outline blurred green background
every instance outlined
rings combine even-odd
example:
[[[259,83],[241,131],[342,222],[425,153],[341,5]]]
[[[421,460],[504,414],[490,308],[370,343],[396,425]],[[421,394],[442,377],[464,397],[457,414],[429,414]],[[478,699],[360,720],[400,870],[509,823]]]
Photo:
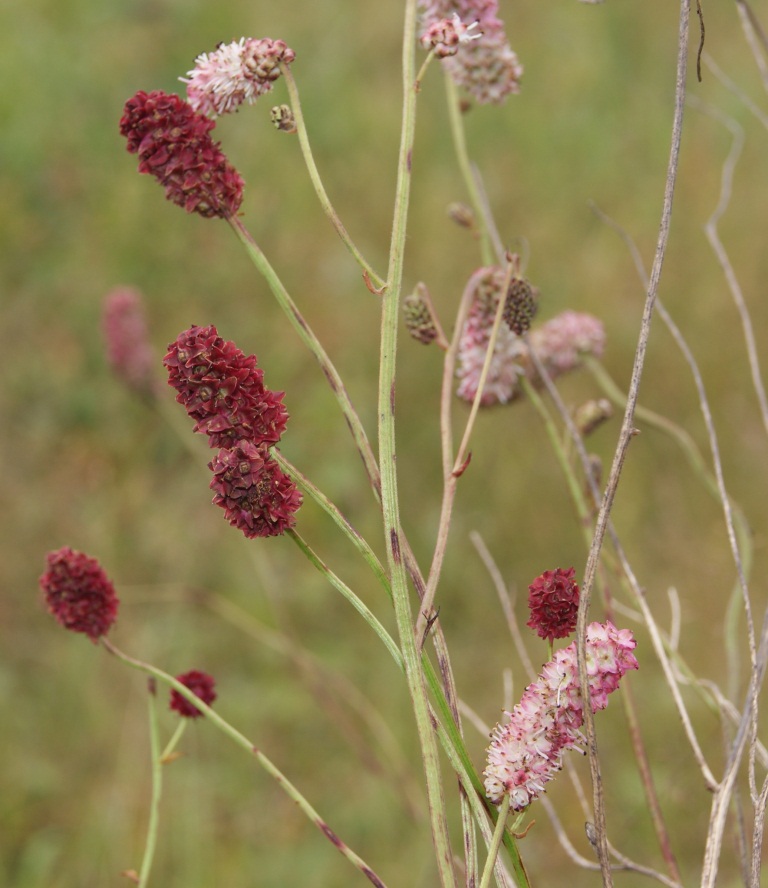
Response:
[[[224,222],[184,216],[126,152],[117,127],[124,101],[138,89],[174,91],[196,55],[244,34],[284,39],[296,52],[295,72],[319,168],[342,219],[375,266],[385,270],[399,129],[401,3],[268,3],[261,0],[5,0],[0,7],[1,308],[6,354],[0,391],[3,453],[0,626],[0,764],[0,884],[22,888],[99,888],[128,884],[120,871],[140,866],[150,789],[144,679],[47,617],[37,587],[46,552],[66,544],[98,557],[117,585],[123,604],[113,640],[125,650],[175,673],[198,667],[217,676],[220,711],[276,761],[336,829],[393,887],[435,885],[408,697],[401,676],[358,618],[284,539],[245,541],[210,504],[204,440],[194,460],[161,415],[137,401],[108,370],[100,330],[101,299],[116,284],[138,286],[145,295],[159,378],[165,345],[190,324],[211,324],[261,361],[269,387],[284,391],[291,418],[282,451],[326,492],[379,551],[381,532],[359,460],[322,378]],[[500,107],[474,108],[467,120],[471,153],[482,170],[504,240],[530,248],[528,275],[542,290],[541,320],[569,307],[602,317],[609,335],[604,365],[624,389],[629,377],[644,292],[621,240],[587,208],[590,199],[628,230],[651,265],[669,146],[677,28],[677,4],[659,1],[503,3],[500,11],[526,71],[521,94]],[[581,532],[541,423],[527,403],[517,403],[480,416],[469,470],[461,481],[439,602],[461,696],[491,725],[504,705],[503,670],[512,669],[515,698],[525,685],[490,581],[467,537],[479,530],[523,605],[527,584],[544,569],[586,562]],[[186,756],[167,769],[154,885],[179,888],[357,885],[363,882],[262,772],[207,724],[193,724],[182,741]],[[303,169],[297,142],[271,129],[269,107],[287,99],[280,83],[272,96],[218,124],[217,135],[247,183],[243,218],[333,357],[374,435],[379,307],[322,215]],[[765,438],[752,391],[738,317],[702,229],[714,207],[731,136],[699,106],[688,108],[677,200],[660,294],[695,350],[711,400],[730,491],[755,531],[754,606],[759,619],[765,604]],[[703,677],[727,684],[722,625],[735,574],[719,506],[708,495],[673,442],[639,423],[615,507],[615,525],[660,621],[669,623],[668,587],[678,589],[682,608],[682,653]],[[426,280],[448,328],[464,282],[480,261],[474,241],[445,216],[448,203],[466,198],[453,156],[439,70],[431,69],[420,98],[405,286]],[[698,881],[710,797],[693,762],[643,629],[624,619],[638,633],[641,671],[631,677],[672,841],[688,884]],[[404,523],[424,568],[429,564],[440,500],[438,405],[441,356],[406,339],[401,342],[398,391],[399,455]],[[765,249],[766,135],[738,99],[710,71],[696,84],[692,51],[690,93],[745,126],[747,138],[722,230],[750,306],[761,351],[766,347],[768,253]],[[597,719],[605,766],[611,840],[630,857],[661,868],[619,702]],[[640,401],[685,427],[707,451],[692,378],[666,330],[656,319]],[[767,104],[732,4],[705,4],[708,52],[754,101]],[[391,627],[389,609],[367,572],[313,503],[299,512],[299,530]],[[561,850],[541,808],[522,851],[535,884],[596,885],[597,874],[576,869]],[[548,792],[575,846],[589,857],[578,800],[566,774]],[[715,768],[723,763],[717,719],[689,692],[694,721]],[[601,393],[586,371],[563,380],[560,390],[570,406]],[[609,465],[619,426],[618,418],[590,438],[590,448]],[[721,884],[737,884],[735,839],[728,838]],[[333,674],[353,683],[368,699],[365,720]],[[467,726],[468,743],[481,768],[486,738]],[[648,880],[619,873],[616,884],[638,886]],[[587,780],[586,761],[573,754],[570,766]],[[163,710],[162,729],[169,736],[176,721]],[[547,655],[532,643],[534,663]]]

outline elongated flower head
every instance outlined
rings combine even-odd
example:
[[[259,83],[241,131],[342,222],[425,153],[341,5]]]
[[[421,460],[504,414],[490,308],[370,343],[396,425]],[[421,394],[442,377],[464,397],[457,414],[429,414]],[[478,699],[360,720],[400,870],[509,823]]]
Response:
[[[163,362],[168,371],[169,383],[177,392],[176,400],[185,406],[188,413],[196,422],[195,431],[208,435],[211,447],[229,447],[241,440],[247,440],[257,446],[274,444],[279,440],[287,424],[288,414],[282,402],[284,392],[272,392],[263,385],[263,371],[257,367],[256,355],[245,355],[235,344],[220,337],[214,326],[201,327],[192,326],[171,343]]]
[[[474,274],[474,297],[459,342],[457,375],[460,380],[457,393],[460,398],[472,402],[477,392],[490,340],[493,323],[506,278],[506,270],[498,266],[490,266],[479,270]],[[481,405],[504,404],[517,393],[517,379],[524,371],[520,359],[524,357],[527,351],[522,340],[505,325],[500,325],[494,347],[493,355],[481,398]]]
[[[127,140],[127,150],[139,156],[139,173],[152,174],[165,188],[167,199],[191,212],[195,212],[205,218],[235,216],[242,202],[243,180],[230,163],[210,134],[215,125],[209,118],[196,112],[176,95],[157,91],[148,93],[140,91],[126,103],[119,130]]]
[[[210,487],[215,492],[213,503],[223,508],[230,524],[240,529],[247,538],[278,536],[295,525],[295,513],[302,504],[302,497],[291,478],[282,472],[276,461],[270,456],[266,447],[257,447],[249,441],[241,441],[233,449],[221,449],[208,466],[214,474]]]
[[[177,680],[191,691],[210,707],[217,697],[215,690],[215,680],[208,674],[195,669],[181,675],[176,676]],[[170,699],[170,709],[179,713],[182,717],[191,718],[198,718],[204,714],[176,690],[171,688]]]
[[[199,55],[195,61],[195,66],[181,81],[187,84],[188,101],[194,110],[204,114],[216,116],[235,111],[244,103],[253,104],[258,97],[271,91],[274,82],[280,75],[280,63],[289,64],[295,59],[295,53],[281,40],[243,38],[238,41],[226,44],[220,43],[215,51]]]
[[[403,312],[406,327],[411,337],[425,345],[433,342],[439,337],[438,329],[433,316],[428,288],[422,281],[416,285],[414,292],[406,296],[403,301]]]
[[[114,371],[128,386],[142,394],[151,394],[155,383],[153,372],[155,358],[148,338],[145,314],[141,294],[135,289],[128,287],[118,287],[109,292],[104,299],[102,307],[102,325],[108,360]]]
[[[541,576],[537,577],[529,587],[528,603],[531,615],[526,625],[535,630],[540,637],[552,641],[556,638],[564,638],[571,634],[576,625],[580,591],[574,579],[576,569],[572,567],[565,570],[559,568],[545,571]]]
[[[464,23],[477,23],[477,27],[470,33],[478,38],[464,41],[455,54],[443,59],[443,64],[456,84],[468,91],[479,104],[500,103],[509,95],[520,92],[519,81],[524,71],[516,55],[509,45],[502,20],[498,18],[498,0],[420,0],[422,32],[427,31],[432,26],[455,15]]]
[[[107,634],[117,617],[119,601],[113,585],[97,560],[67,546],[47,554],[47,569],[39,580],[49,611],[64,628],[85,634],[95,643],[102,636]]]
[[[538,289],[532,286],[528,280],[522,278],[512,277],[506,296],[503,314],[503,319],[512,332],[520,336],[527,332],[530,328],[532,320],[538,309],[538,300],[539,294]]]
[[[499,803],[505,794],[509,794],[512,810],[522,811],[545,790],[546,786],[562,767],[562,757],[565,751],[576,747],[581,739],[579,729],[583,723],[583,702],[579,686],[576,647],[576,642],[557,652],[551,661],[546,664],[535,681],[527,687],[520,701],[507,716],[508,720],[494,728],[487,754],[487,765],[484,772],[486,794],[495,803]],[[609,694],[616,690],[622,677],[628,671],[639,667],[633,652],[636,643],[630,630],[618,630],[609,620],[602,624],[596,622],[587,627],[586,649],[591,708],[595,712],[607,706]]]

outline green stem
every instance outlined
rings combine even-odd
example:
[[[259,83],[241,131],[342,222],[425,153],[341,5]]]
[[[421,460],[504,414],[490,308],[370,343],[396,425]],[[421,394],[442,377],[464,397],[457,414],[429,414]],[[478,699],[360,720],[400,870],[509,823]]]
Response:
[[[129,656],[114,646],[106,637],[101,637],[101,643],[109,652],[128,665],[152,676],[178,692],[213,724],[236,744],[255,758],[260,766],[268,773],[314,825],[352,865],[356,867],[376,888],[386,888],[385,884],[375,873],[365,861],[361,858],[339,838],[300,792],[276,766],[246,737],[231,725],[183,684],[169,674],[150,664]]]
[[[320,365],[338,402],[352,434],[363,461],[370,482],[376,496],[380,498],[380,483],[379,470],[370,444],[359,416],[352,404],[346,389],[338,372],[317,338],[291,298],[279,277],[238,217],[230,217],[228,221],[245,247],[252,261],[267,282],[273,294],[300,338],[313,354]]]
[[[161,764],[165,764],[173,753],[185,731],[188,721],[187,719],[180,719],[179,723],[174,733],[160,756],[160,760]]]
[[[295,530],[289,530],[285,533],[291,537],[308,559],[328,580],[333,587],[347,599],[379,637],[398,665],[403,669],[403,659],[396,643],[381,623],[356,594],[332,572]]]
[[[401,539],[402,535],[397,486],[394,407],[395,400],[396,357],[399,304],[402,286],[403,261],[411,180],[412,151],[414,143],[416,98],[415,81],[416,0],[407,0],[403,33],[403,114],[387,289],[382,298],[381,352],[378,405],[379,419],[379,441],[382,505],[388,564],[392,585],[396,621],[423,759],[436,860],[441,886],[457,888],[448,832],[437,748],[421,668],[421,659],[415,637]]]
[[[148,696],[148,707],[150,738],[152,785],[152,792],[146,843],[139,878],[139,888],[146,888],[155,852],[159,825],[159,808],[162,791],[162,768],[156,707],[156,692],[151,681]]]
[[[301,150],[313,185],[323,210],[349,251],[361,267],[370,284],[380,291],[386,283],[372,268],[366,261],[351,239],[339,217],[332,205],[323,184],[312,153],[299,97],[298,89],[289,65],[281,64],[280,68],[286,84],[296,125]]]
[[[479,888],[488,888],[501,844],[505,830],[505,826],[510,806],[510,797],[508,793],[503,796],[502,801],[499,807],[499,814],[493,836],[493,840],[488,852],[488,855]]]

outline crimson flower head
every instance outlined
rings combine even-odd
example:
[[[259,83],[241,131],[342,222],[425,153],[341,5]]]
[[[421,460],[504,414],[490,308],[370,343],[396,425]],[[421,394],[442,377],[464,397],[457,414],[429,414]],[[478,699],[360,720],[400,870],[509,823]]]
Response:
[[[278,536],[295,525],[294,514],[302,504],[302,497],[291,478],[282,471],[266,447],[258,447],[249,441],[241,441],[232,449],[221,449],[209,465],[214,476],[210,486],[215,493],[213,503],[223,508],[230,524],[240,529],[247,538]]]
[[[163,362],[169,373],[169,383],[178,393],[176,399],[196,422],[195,431],[208,434],[211,447],[230,447],[243,439],[258,446],[278,443],[287,423],[288,413],[282,402],[283,392],[271,392],[263,383],[263,371],[257,367],[256,355],[245,355],[235,344],[220,337],[214,326],[202,327],[194,326],[183,332],[171,345]]]
[[[215,690],[215,681],[209,674],[196,670],[192,670],[186,673],[176,676],[176,680],[189,689],[207,705],[211,706],[217,697]],[[170,700],[170,709],[174,710],[184,717],[189,718],[197,718],[204,714],[175,689],[171,689]]]
[[[209,133],[215,126],[214,121],[197,112],[177,95],[158,91],[149,92],[139,91],[126,102],[119,132],[127,138],[127,151],[139,155],[139,172],[153,175],[165,188],[167,199],[191,212],[195,212],[206,218],[215,217],[227,218],[236,215],[242,201],[243,181]]]
[[[528,602],[531,613],[527,626],[536,630],[539,637],[552,641],[556,638],[564,638],[571,634],[576,625],[580,592],[579,587],[574,580],[575,569],[572,567],[565,570],[559,568],[546,571],[529,585],[529,597]]]
[[[47,555],[47,569],[39,581],[49,611],[64,628],[86,634],[94,643],[109,631],[117,616],[119,600],[111,582],[97,560],[66,546]]]

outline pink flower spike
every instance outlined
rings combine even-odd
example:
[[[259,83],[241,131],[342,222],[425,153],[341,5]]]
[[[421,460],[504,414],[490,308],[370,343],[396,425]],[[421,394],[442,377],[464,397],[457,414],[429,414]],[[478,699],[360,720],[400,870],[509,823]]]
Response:
[[[253,104],[258,97],[271,91],[274,82],[280,75],[280,64],[290,64],[295,58],[295,53],[281,40],[243,38],[238,41],[226,44],[222,43],[212,53],[203,53],[196,58],[194,68],[188,72],[186,77],[179,79],[186,84],[189,103],[195,111],[212,116],[218,116],[236,111],[244,103]]]
[[[215,690],[215,682],[212,676],[197,670],[192,670],[184,674],[176,676],[176,680],[189,689],[207,705],[211,706],[217,697]],[[196,718],[202,716],[202,712],[198,709],[175,689],[171,689],[170,698],[170,709],[176,711],[184,718]]]
[[[527,687],[520,702],[507,714],[508,720],[494,728],[487,752],[487,764],[484,773],[486,794],[496,805],[508,793],[513,810],[521,811],[540,795],[562,767],[562,756],[566,750],[577,747],[581,740],[579,729],[583,723],[583,705],[578,677],[576,641],[558,653],[545,665],[536,680]],[[589,678],[590,703],[593,713],[606,707],[609,694],[618,688],[619,681],[627,671],[639,668],[633,652],[636,643],[630,630],[619,630],[609,621],[603,624],[594,622],[587,627],[586,641]]]
[[[142,297],[138,290],[128,287],[117,287],[109,292],[104,298],[102,306],[102,325],[108,360],[117,376],[131,388],[142,394],[152,395],[154,386],[153,370],[155,359],[148,337]]]
[[[47,569],[39,581],[49,611],[64,628],[85,634],[95,643],[107,633],[116,620],[119,603],[114,587],[97,560],[68,547],[47,554]]]

